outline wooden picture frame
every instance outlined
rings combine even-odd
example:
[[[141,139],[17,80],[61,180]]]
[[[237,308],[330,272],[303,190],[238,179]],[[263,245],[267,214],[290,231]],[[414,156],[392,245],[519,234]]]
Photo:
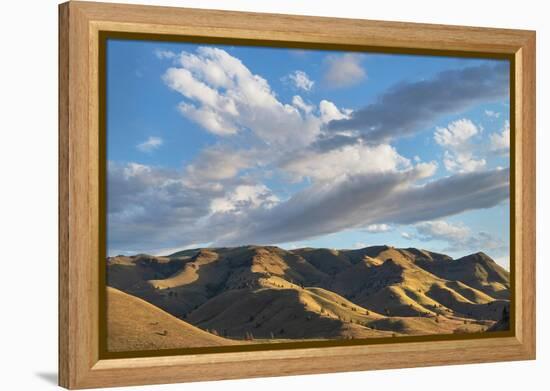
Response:
[[[535,359],[535,32],[530,31],[282,15],[70,1],[59,5],[59,384],[69,389],[305,374],[531,359]],[[101,34],[106,31],[112,34],[154,34],[156,39],[224,40],[296,47],[351,48],[384,52],[441,55],[482,55],[509,58],[513,67],[511,82],[513,152],[511,166],[513,171],[511,209],[514,219],[511,228],[516,241],[511,245],[513,280],[512,331],[494,338],[435,340],[420,339],[401,342],[254,351],[129,358],[106,358],[101,355],[100,307],[102,280],[99,260],[105,253],[100,234],[102,208],[104,204],[100,183],[105,166],[103,139],[100,133],[105,110],[99,98],[101,88],[99,66],[103,55],[100,43]]]

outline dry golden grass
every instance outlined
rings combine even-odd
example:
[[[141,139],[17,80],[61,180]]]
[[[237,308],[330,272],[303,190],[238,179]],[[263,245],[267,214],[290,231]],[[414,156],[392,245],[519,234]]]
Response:
[[[444,334],[485,331],[502,317],[503,309],[509,305],[509,274],[483,253],[477,253],[456,261],[445,255],[422,250],[378,246],[355,250],[303,249],[288,251],[269,246],[242,246],[244,247],[188,250],[168,257],[135,256],[111,258],[108,263],[109,284],[146,301],[188,323],[172,318],[188,326],[192,325],[225,337],[225,343],[246,342],[316,339],[367,338],[406,335]],[[158,336],[161,342],[166,336]]]
[[[349,302],[334,293],[332,298],[328,298],[298,287],[299,288],[261,288],[253,291],[244,289],[228,291],[216,296],[189,314],[188,319],[190,323],[198,325],[202,328],[215,329],[222,335],[237,339],[241,339],[250,334],[255,338],[270,339],[312,339],[361,338],[385,336],[392,334],[385,331],[374,330],[364,325],[369,321],[380,318],[377,314],[366,315],[365,310],[355,305],[341,306]]]
[[[202,278],[202,286],[216,278],[212,274],[218,272],[215,267],[209,274],[208,269],[208,265],[218,260],[219,256],[217,253],[206,250],[201,250],[194,259],[193,262],[187,263],[181,271],[176,273],[168,278],[151,280],[148,282],[154,287],[160,289],[165,289],[192,284]],[[199,269],[203,272],[199,274]]]
[[[116,289],[107,287],[107,330],[108,338],[107,347],[109,351],[120,351],[153,350],[174,348],[193,347],[220,346],[234,344],[235,342],[211,334],[180,320],[152,305],[140,299],[122,292]]]

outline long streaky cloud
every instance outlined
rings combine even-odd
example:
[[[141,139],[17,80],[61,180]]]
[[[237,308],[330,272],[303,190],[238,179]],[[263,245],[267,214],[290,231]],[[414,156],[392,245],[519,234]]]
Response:
[[[396,85],[374,102],[361,109],[354,111],[350,118],[331,121],[328,126],[329,130],[335,131],[350,130],[358,130],[366,141],[377,142],[403,136],[407,136],[432,126],[435,120],[445,115],[461,113],[477,104],[503,99],[509,96],[509,63],[503,61],[495,64],[486,64],[454,70],[443,71],[431,79],[409,82],[404,82]]]
[[[303,240],[347,229],[357,228],[371,224],[389,223],[398,224],[411,224],[458,214],[468,210],[488,208],[495,206],[509,198],[509,169],[496,170],[456,175],[432,181],[424,185],[413,185],[417,175],[414,170],[408,172],[348,177],[342,179],[337,185],[319,184],[298,193],[289,200],[269,210],[249,215],[241,221],[241,229],[220,240],[219,244],[252,243],[283,243],[289,241]]]

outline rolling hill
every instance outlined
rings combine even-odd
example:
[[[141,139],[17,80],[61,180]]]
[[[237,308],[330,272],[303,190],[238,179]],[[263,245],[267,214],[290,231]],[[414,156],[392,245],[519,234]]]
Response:
[[[136,297],[127,294],[113,288],[107,287],[107,329],[108,338],[107,347],[109,351],[119,351],[150,350],[189,347],[199,347],[233,345],[235,342],[209,333],[180,320],[152,305]]]
[[[390,336],[463,333],[505,328],[501,319],[509,307],[510,288],[508,272],[483,253],[476,253],[456,260],[445,255],[417,249],[399,249],[387,246],[376,246],[355,250],[311,249],[307,248],[287,251],[273,246],[244,246],[232,248],[208,248],[187,250],[163,257],[144,255],[111,257],[107,259],[107,281],[110,286],[149,303],[148,310],[157,310],[197,330],[208,330],[223,337],[222,342],[249,339],[270,341],[314,339],[365,338]],[[128,323],[141,321],[128,318]]]

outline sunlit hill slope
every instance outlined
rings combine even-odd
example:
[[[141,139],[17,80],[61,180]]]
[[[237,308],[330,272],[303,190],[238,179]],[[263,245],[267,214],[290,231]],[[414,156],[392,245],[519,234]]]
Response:
[[[394,336],[483,332],[491,328],[501,330],[507,328],[503,320],[508,311],[510,294],[509,273],[485,254],[480,252],[458,259],[419,249],[399,249],[387,246],[377,246],[354,250],[339,250],[306,248],[289,251],[270,246],[245,246],[233,248],[214,248],[186,250],[164,257],[145,255],[111,257],[107,259],[107,279],[109,287],[109,304],[113,310],[108,332],[118,335],[113,340],[113,350],[139,349],[145,346],[159,348],[229,344],[245,340],[273,342],[284,340],[366,338]],[[158,327],[168,332],[164,335],[151,324],[157,321],[167,325]]]

